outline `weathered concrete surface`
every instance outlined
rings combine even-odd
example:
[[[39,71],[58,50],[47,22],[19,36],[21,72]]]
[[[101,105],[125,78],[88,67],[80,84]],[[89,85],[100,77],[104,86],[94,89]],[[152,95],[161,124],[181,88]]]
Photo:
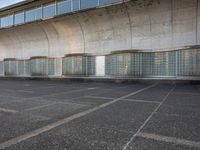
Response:
[[[198,0],[133,0],[126,3],[122,4],[73,14],[39,22],[31,23],[7,29],[0,30],[0,59],[11,57],[22,59],[26,59],[32,56],[42,56],[59,57],[69,53],[82,53],[84,52],[98,54],[102,54],[117,50],[138,49],[150,49],[173,48],[177,48],[187,46],[200,44],[200,9]]]

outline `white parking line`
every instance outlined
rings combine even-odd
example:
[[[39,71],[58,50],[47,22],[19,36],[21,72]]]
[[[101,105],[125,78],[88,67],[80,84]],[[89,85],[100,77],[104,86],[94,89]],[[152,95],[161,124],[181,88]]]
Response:
[[[156,85],[157,84],[154,84],[139,90],[131,93],[127,95],[126,95],[103,104],[87,110],[73,115],[64,119],[60,120],[56,122],[45,126],[41,128],[35,130],[28,133],[15,138],[9,140],[0,144],[0,149],[4,149],[11,146],[19,143],[33,137],[48,131],[59,126],[67,123],[73,120],[84,116],[96,111],[100,109],[108,106],[128,97],[136,94],[143,91],[148,89]]]
[[[183,145],[191,147],[195,147],[200,148],[200,142],[193,141],[182,139],[177,138],[173,137],[171,137],[159,135],[147,133],[140,133],[136,136],[142,137],[148,139],[150,139],[163,142],[171,143],[179,145]]]
[[[4,108],[0,108],[0,112],[13,113],[17,113],[19,111],[13,110],[12,110]]]
[[[140,127],[137,131],[125,145],[123,148],[123,150],[126,150],[131,142],[133,142],[133,141],[135,138],[140,132],[149,121],[161,106],[165,101],[168,97],[173,91],[175,89],[175,85],[168,93],[160,103],[154,110],[150,115]]]

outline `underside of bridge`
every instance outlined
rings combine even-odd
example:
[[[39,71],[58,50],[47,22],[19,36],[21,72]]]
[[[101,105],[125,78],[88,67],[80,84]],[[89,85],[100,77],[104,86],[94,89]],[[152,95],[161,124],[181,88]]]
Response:
[[[34,75],[39,76],[53,75],[58,76],[66,76],[70,75],[85,76],[137,77],[141,78],[148,77],[160,77],[165,78],[169,77],[178,78],[192,78],[200,76],[200,51],[199,47],[200,43],[200,4],[198,0],[130,0],[112,5],[85,10],[74,13],[66,14],[51,18],[7,28],[0,29],[0,43],[1,75],[30,76]]]

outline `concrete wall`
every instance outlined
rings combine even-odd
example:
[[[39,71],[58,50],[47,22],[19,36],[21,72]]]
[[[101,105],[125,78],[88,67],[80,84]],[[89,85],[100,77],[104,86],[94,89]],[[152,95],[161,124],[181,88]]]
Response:
[[[0,30],[0,61],[4,58],[10,58],[27,59],[33,56],[38,56],[61,57],[69,53],[84,53],[82,52],[97,54],[109,53],[111,51],[133,49],[153,49],[176,48],[200,44],[200,1],[196,0],[133,0],[123,4],[87,11],[43,21],[23,25],[7,29]]]

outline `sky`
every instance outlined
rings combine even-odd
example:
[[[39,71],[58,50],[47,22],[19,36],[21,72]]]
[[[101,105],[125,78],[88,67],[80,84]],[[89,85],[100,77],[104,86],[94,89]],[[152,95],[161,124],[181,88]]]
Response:
[[[0,0],[0,8],[1,8],[14,4],[25,0]]]

